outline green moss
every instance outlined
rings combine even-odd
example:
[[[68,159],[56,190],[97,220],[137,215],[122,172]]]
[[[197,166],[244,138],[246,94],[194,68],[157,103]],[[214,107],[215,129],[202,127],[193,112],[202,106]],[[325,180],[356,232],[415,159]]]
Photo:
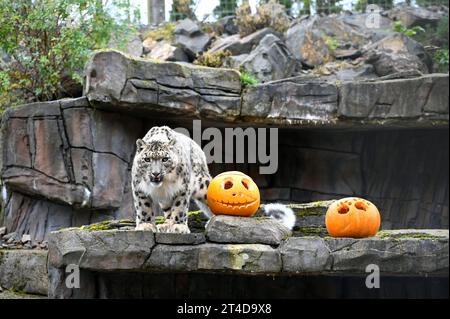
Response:
[[[379,231],[376,236],[376,237],[384,239],[436,239],[445,238],[447,237],[418,232],[412,233],[408,233],[398,234],[392,233],[388,231]]]
[[[221,50],[217,52],[213,52],[207,51],[198,56],[196,60],[193,63],[196,65],[204,66],[208,67],[219,68],[223,66],[224,62],[227,57],[231,56],[231,52]]]
[[[166,23],[158,28],[153,30],[148,31],[144,36],[145,39],[150,38],[157,41],[161,40],[165,40],[171,42],[173,42],[174,36],[175,23],[171,22],[167,23]]]
[[[296,237],[323,237],[327,235],[328,235],[326,228],[322,227],[295,227],[293,231],[293,236]]]

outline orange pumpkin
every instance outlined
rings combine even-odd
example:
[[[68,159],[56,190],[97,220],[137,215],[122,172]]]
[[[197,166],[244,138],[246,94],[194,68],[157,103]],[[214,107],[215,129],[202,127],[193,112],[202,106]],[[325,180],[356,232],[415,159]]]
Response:
[[[210,181],[207,193],[207,199],[208,205],[213,213],[217,215],[232,215],[248,217],[253,216],[259,208],[260,202],[260,195],[258,187],[250,177],[238,171],[230,171],[219,174]]]
[[[371,202],[361,198],[353,197],[349,197],[334,202],[327,210],[325,221],[328,232],[332,237],[349,237],[358,238],[375,236],[379,229],[381,221],[380,214],[376,206]]]

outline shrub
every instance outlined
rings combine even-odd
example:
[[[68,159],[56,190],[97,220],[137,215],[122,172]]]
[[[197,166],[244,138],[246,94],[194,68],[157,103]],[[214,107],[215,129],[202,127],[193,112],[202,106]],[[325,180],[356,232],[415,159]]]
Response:
[[[437,65],[439,73],[440,72],[448,72],[449,70],[449,50],[448,48],[446,49],[441,49],[437,50],[433,57],[434,59],[434,61]]]
[[[144,35],[144,39],[151,38],[157,41],[161,40],[165,40],[171,43],[173,42],[174,36],[175,23],[171,22],[167,22],[169,23],[165,23],[157,28],[152,30],[147,31]]]
[[[244,71],[241,71],[240,74],[240,78],[241,82],[244,87],[247,86],[259,84],[260,82],[258,79],[251,74]]]
[[[396,21],[393,26],[393,31],[394,31],[402,33],[408,37],[412,37],[418,34],[418,33],[422,33],[426,30],[419,26],[416,26],[412,28],[408,28],[404,27],[400,21]]]
[[[20,0],[14,1],[0,0],[0,50],[10,57],[11,61],[0,66],[0,109],[7,105],[35,101],[50,100],[67,96],[65,82],[75,81],[82,84],[82,78],[79,74],[92,50],[106,47],[112,34],[119,34],[131,30],[130,23],[129,7],[127,0],[114,0],[115,13],[114,17],[110,12],[110,7],[104,7],[101,0]],[[119,15],[125,12],[125,17]]]
[[[194,64],[199,65],[218,68],[223,66],[225,58],[231,56],[231,52],[227,51],[220,50],[220,51],[212,53],[212,52],[207,51],[203,53],[199,56],[197,58],[194,62]]]
[[[173,0],[171,12],[170,10],[170,21],[176,21],[181,20],[187,18],[191,19],[195,19],[194,8],[195,5],[194,0]]]
[[[244,2],[236,11],[236,22],[239,28],[240,34],[241,36],[245,36],[265,27],[271,27],[275,30],[284,33],[289,28],[290,22],[289,17],[287,16],[285,7],[274,0],[270,0],[270,1],[258,7],[255,15],[251,15],[251,10],[249,4]]]

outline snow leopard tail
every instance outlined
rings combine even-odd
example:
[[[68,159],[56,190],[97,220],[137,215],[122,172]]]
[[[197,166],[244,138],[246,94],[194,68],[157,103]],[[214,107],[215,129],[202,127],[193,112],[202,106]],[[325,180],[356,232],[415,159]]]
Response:
[[[276,220],[291,230],[295,227],[296,217],[294,211],[290,208],[285,205],[278,203],[272,203],[270,204],[265,204],[263,208],[263,211],[265,215]]]

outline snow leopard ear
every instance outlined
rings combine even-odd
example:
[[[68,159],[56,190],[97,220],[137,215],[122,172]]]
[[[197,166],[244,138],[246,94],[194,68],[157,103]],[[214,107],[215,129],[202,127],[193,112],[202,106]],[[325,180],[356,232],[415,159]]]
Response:
[[[137,139],[136,142],[137,152],[141,152],[144,148],[146,145],[146,143],[141,139]]]

